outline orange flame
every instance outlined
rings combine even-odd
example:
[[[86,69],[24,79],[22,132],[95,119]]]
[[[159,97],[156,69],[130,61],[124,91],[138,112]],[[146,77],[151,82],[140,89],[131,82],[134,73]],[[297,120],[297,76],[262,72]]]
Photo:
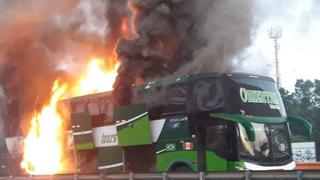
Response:
[[[77,86],[73,89],[73,96],[79,96],[83,95],[96,93],[100,92],[109,91],[113,89],[113,84],[117,75],[117,71],[119,64],[115,63],[107,68],[103,60],[98,58],[92,58],[87,65],[86,73],[83,76],[79,81]],[[107,62],[112,62],[112,58]]]
[[[88,62],[86,71],[80,79],[69,89],[66,84],[60,85],[59,81],[55,81],[52,89],[50,101],[39,110],[35,112],[31,119],[31,127],[27,135],[24,140],[23,155],[23,161],[21,162],[21,166],[28,174],[38,175],[64,173],[67,168],[69,168],[65,161],[67,157],[63,156],[66,142],[64,142],[66,131],[63,126],[64,119],[62,113],[58,111],[58,102],[67,96],[67,94],[72,94],[72,96],[77,96],[112,90],[113,84],[117,75],[117,70],[119,65],[116,60],[111,58],[106,63],[103,59],[93,58]],[[67,92],[68,89],[72,92]]]
[[[21,166],[25,169],[27,173],[36,175],[43,174],[55,174],[61,171],[63,168],[62,160],[63,156],[63,146],[61,141],[62,125],[62,116],[57,110],[57,103],[62,97],[65,92],[67,85],[59,85],[58,81],[55,81],[52,90],[52,96],[49,103],[44,106],[39,112],[35,112],[31,120],[31,127],[28,134],[24,140],[24,153],[23,160]]]
[[[129,29],[129,23],[128,25],[129,22],[127,17],[123,17],[121,20],[121,25],[120,27],[121,31],[121,35],[125,37],[129,37],[130,36]]]

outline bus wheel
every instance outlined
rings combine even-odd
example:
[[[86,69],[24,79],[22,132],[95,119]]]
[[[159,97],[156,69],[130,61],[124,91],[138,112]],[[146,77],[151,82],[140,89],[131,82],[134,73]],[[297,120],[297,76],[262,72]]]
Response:
[[[171,172],[192,172],[192,170],[189,166],[185,165],[179,165],[175,166],[174,168],[172,168]]]

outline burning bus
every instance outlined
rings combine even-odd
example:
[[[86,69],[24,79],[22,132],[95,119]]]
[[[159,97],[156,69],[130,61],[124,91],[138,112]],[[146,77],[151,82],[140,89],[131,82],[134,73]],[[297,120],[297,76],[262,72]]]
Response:
[[[272,81],[267,78],[237,74],[216,74],[212,73],[193,75],[153,82],[138,86],[137,84],[159,77],[169,76],[173,74],[188,74],[213,71],[226,72],[232,69],[239,70],[239,63],[233,63],[234,58],[242,53],[251,43],[254,21],[254,3],[250,1],[245,3],[236,1],[214,1],[210,0],[196,1],[127,0],[121,1],[85,1],[73,2],[59,1],[28,4],[13,3],[7,12],[3,40],[5,46],[1,52],[0,84],[4,89],[7,100],[3,101],[9,113],[4,121],[4,134],[0,134],[0,173],[18,174],[20,169],[29,174],[56,174],[80,168],[81,172],[112,171],[148,171],[225,170],[250,168],[254,165],[264,168],[291,165],[291,154],[285,155],[290,149],[287,123],[292,119],[286,117],[279,94]],[[272,139],[275,127],[283,130],[276,129],[285,143],[279,143],[284,153],[279,160],[274,144],[280,139]],[[71,108],[58,108],[58,104],[65,104]],[[42,9],[41,13],[30,13],[35,9]],[[82,69],[88,61],[87,73]],[[22,15],[29,14],[29,18],[18,18]],[[144,154],[145,161],[141,161],[140,154]],[[64,112],[70,110],[71,116]],[[299,123],[306,122],[298,118]]]
[[[71,107],[71,129],[75,161],[81,172],[137,172],[170,171],[176,172],[187,171],[209,171],[250,170],[295,169],[295,163],[292,159],[290,136],[290,123],[297,123],[303,126],[306,136],[311,137],[311,126],[307,120],[287,116],[277,87],[273,79],[266,77],[240,73],[203,73],[151,82],[131,88],[133,96],[131,104],[114,108],[112,92],[107,92],[73,98],[69,100]]]

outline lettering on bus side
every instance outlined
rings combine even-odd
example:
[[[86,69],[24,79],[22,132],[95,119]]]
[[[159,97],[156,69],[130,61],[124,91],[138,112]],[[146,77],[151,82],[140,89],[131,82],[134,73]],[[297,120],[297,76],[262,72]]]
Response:
[[[247,90],[247,89],[242,87],[241,89],[240,87],[240,96],[241,100],[245,103],[256,103],[269,104],[271,110],[272,109],[278,109],[280,108],[278,99],[275,92],[268,91],[252,90]]]
[[[101,140],[101,144],[110,144],[117,143],[117,135],[115,134],[110,135],[108,134],[104,134],[103,132]]]
[[[179,118],[175,118],[169,119],[169,121],[170,123],[175,122],[187,121],[188,119],[188,117],[177,117]]]
[[[105,126],[101,127],[93,128],[93,135],[94,139],[95,147],[106,147],[117,146],[118,144],[118,138],[116,128],[113,124],[112,126]]]

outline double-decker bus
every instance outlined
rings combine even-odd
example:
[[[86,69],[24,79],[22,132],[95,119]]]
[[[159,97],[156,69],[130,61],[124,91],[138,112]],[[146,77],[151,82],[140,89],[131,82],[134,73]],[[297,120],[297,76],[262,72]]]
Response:
[[[72,114],[71,121],[76,163],[83,172],[99,171],[108,172],[131,172],[172,171],[176,172],[187,171],[207,171],[250,170],[295,169],[295,163],[292,158],[289,123],[296,123],[302,125],[302,130],[306,136],[311,137],[311,126],[309,122],[301,118],[287,117],[281,98],[274,80],[268,77],[259,76],[241,73],[203,73],[151,82],[132,88],[133,97],[131,105],[113,108],[112,92],[108,92],[74,98],[70,100]]]

